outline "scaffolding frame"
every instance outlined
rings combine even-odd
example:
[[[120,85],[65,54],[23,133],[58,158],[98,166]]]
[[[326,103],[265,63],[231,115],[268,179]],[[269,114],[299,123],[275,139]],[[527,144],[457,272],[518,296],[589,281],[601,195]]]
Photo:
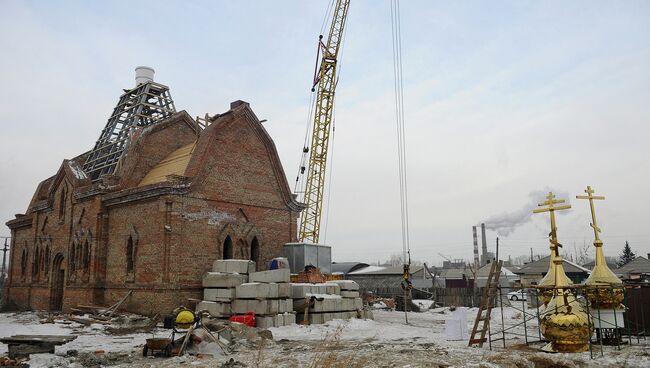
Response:
[[[169,117],[176,112],[173,100],[167,86],[151,81],[141,84],[130,90],[126,90],[120,97],[118,102],[100,135],[93,149],[89,154],[83,166],[83,170],[91,179],[96,180],[101,176],[114,173],[125,154],[130,144],[132,134],[136,128],[152,125]]]
[[[525,287],[499,287],[499,306],[501,314],[500,328],[492,330],[493,324],[488,325],[489,331],[488,335],[489,349],[492,350],[492,342],[502,340],[504,350],[506,346],[506,335],[523,336],[527,346],[536,343],[548,343],[541,334],[539,305],[528,307],[528,300],[521,300],[521,308],[517,307],[514,303],[510,303],[510,307],[523,314],[523,321],[506,327],[503,312],[504,303],[503,296],[503,291],[525,289],[530,290],[529,297],[537,304],[542,292],[551,289],[555,295],[561,289],[571,289],[575,296],[575,303],[583,303],[586,307],[586,312],[588,316],[590,327],[594,332],[589,340],[590,359],[595,359],[595,355],[604,356],[605,352],[604,345],[614,346],[615,350],[621,350],[622,345],[632,346],[636,337],[636,344],[641,346],[641,340],[646,341],[646,337],[650,332],[646,329],[644,308],[637,308],[644,300],[636,300],[626,291],[636,288],[648,288],[650,285],[636,284],[625,284],[616,286],[601,286],[571,285],[559,287],[530,285]],[[615,290],[622,290],[625,296],[623,303],[625,307],[623,311],[623,320],[619,322],[616,316],[616,309],[607,309],[614,311],[614,325],[601,319],[600,313],[603,309],[598,306],[591,306],[585,296],[590,292],[603,289],[609,290],[613,301],[615,300]],[[528,321],[537,320],[537,334],[529,333]],[[523,334],[513,330],[523,325],[524,329]],[[634,304],[634,322],[629,312]],[[494,340],[492,336],[502,335]],[[596,328],[596,326],[608,326],[604,328]],[[591,315],[595,309],[595,316]]]

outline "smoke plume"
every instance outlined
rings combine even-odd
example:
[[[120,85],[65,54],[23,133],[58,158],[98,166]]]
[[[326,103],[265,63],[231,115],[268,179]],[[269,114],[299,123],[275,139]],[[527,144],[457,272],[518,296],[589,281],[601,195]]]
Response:
[[[566,201],[565,204],[570,204],[570,198],[568,192],[556,190],[547,187],[547,188],[530,192],[528,196],[529,200],[524,206],[519,209],[512,212],[505,212],[490,217],[484,221],[487,229],[496,231],[499,236],[507,236],[513,232],[518,227],[530,221],[533,209],[538,208],[538,204],[544,202],[549,192],[553,192],[555,199],[560,200],[562,199]]]

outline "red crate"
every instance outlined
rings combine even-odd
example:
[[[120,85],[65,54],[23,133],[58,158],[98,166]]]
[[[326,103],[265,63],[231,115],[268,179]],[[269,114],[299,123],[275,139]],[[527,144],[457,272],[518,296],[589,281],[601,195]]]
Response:
[[[253,312],[249,312],[244,315],[240,315],[232,316],[228,319],[232,322],[235,322],[244,324],[247,326],[252,327],[256,327],[256,322],[255,313]]]

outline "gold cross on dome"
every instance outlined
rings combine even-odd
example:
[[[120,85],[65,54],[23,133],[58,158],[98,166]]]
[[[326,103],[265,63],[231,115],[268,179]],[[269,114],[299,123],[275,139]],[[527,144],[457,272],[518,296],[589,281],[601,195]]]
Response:
[[[555,216],[555,211],[570,209],[572,205],[565,205],[555,206],[556,204],[560,204],[565,203],[565,200],[561,200],[555,199],[555,195],[550,191],[546,197],[546,201],[537,205],[540,207],[544,207],[533,210],[533,213],[549,212],[550,214],[551,227],[550,240],[551,245],[551,249],[555,254],[555,256],[559,256],[558,244],[557,237],[557,230]]]
[[[591,213],[593,222],[589,225],[594,229],[595,237],[595,243],[602,244],[602,242],[599,237],[599,234],[602,230],[598,227],[595,213],[594,200],[603,200],[606,198],[603,196],[593,196],[594,190],[588,185],[586,191],[585,189],[586,196],[576,196],[577,199],[588,199],[590,204]]]

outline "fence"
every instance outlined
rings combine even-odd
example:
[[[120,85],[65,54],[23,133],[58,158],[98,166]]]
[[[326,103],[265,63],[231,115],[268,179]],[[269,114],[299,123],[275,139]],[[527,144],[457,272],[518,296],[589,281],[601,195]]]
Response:
[[[476,307],[479,305],[483,288],[431,288],[415,289],[412,290],[412,299],[431,299],[435,300],[436,304],[440,306],[455,306]],[[390,298],[401,297],[405,291],[399,287],[376,287],[374,288],[362,288],[361,292],[371,292],[377,296]]]

